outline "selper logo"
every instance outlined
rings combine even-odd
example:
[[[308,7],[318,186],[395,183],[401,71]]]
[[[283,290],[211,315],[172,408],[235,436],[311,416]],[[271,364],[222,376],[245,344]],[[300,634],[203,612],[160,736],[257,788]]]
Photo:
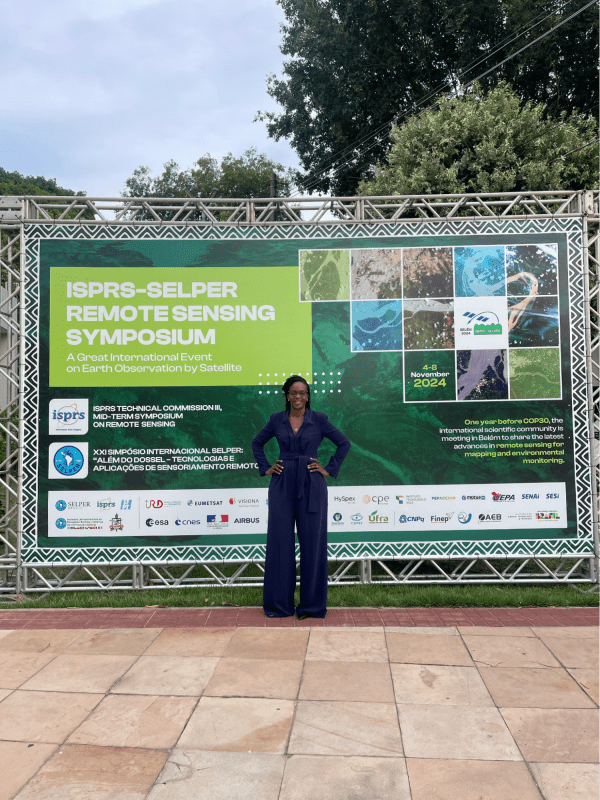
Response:
[[[494,502],[515,502],[515,494],[503,494],[492,491],[492,498]]]
[[[368,519],[370,523],[388,523],[390,519],[386,516],[382,516],[378,515],[377,510],[376,510],[368,515]]]
[[[449,522],[452,518],[455,512],[448,512],[443,515],[432,515],[430,518],[431,523],[441,523],[443,524]]]
[[[88,442],[78,442],[73,444],[61,442],[55,442],[50,444],[49,451],[49,468],[48,477],[52,479],[62,478],[79,479],[86,478],[88,474]]]
[[[49,435],[80,435],[88,433],[89,423],[89,402],[87,398],[81,399],[55,399],[50,401],[49,406]]]

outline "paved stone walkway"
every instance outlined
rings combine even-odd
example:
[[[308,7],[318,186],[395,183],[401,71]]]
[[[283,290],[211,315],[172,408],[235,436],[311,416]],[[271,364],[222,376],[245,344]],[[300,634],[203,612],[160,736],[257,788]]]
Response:
[[[597,626],[599,622],[599,608],[586,607],[510,608],[331,608],[324,620],[312,619],[300,621],[293,617],[281,619],[267,619],[261,608],[252,607],[178,608],[148,607],[80,609],[51,609],[27,610],[16,608],[0,609],[0,629],[44,628],[69,628],[158,627],[162,628],[183,627],[229,626],[234,627],[303,627],[401,626],[405,627],[484,626],[494,627],[511,626]]]
[[[377,625],[365,624],[373,610],[348,610],[353,622],[273,628],[247,624],[246,610],[234,609],[240,624],[231,626],[227,610],[214,610],[190,627],[193,610],[181,609],[165,625],[168,609],[118,610],[120,625],[107,610],[50,613],[11,610],[0,613],[0,799],[2,800],[315,800],[595,800],[598,794],[598,626],[573,610],[571,623],[559,620],[563,609],[515,609],[517,613],[550,612],[554,620],[537,626],[519,620],[451,624],[443,609],[434,610],[444,624],[381,625],[381,615]]]

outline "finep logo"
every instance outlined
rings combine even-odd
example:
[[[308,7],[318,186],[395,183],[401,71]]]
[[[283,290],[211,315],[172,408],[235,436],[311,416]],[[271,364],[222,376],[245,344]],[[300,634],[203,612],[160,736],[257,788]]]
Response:
[[[82,435],[87,433],[89,428],[89,402],[87,398],[82,398],[78,399],[55,399],[50,401],[49,406],[49,435]]]

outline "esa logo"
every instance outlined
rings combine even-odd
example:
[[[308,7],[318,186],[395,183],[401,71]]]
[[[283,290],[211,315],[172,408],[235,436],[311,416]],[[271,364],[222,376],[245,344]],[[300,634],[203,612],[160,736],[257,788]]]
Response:
[[[51,479],[79,479],[86,478],[88,474],[88,442],[69,443],[63,442],[55,442],[50,444],[49,449],[49,462],[48,477]]]
[[[169,522],[165,519],[155,519],[149,518],[145,520],[148,527],[159,526],[168,526]]]
[[[483,522],[496,522],[501,521],[503,515],[499,514],[479,514],[478,518],[480,523]]]
[[[87,398],[81,399],[55,399],[50,401],[49,406],[49,435],[82,435],[87,433],[89,428],[89,402]]]

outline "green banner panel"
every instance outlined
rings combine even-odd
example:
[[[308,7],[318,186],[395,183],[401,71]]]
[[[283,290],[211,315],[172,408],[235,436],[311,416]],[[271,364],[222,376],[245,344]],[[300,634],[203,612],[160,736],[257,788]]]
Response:
[[[284,403],[280,388],[288,374],[301,374],[311,385],[313,408],[325,412],[353,443],[338,480],[329,479],[329,538],[331,558],[399,558],[417,556],[589,555],[593,552],[585,364],[584,298],[581,220],[567,219],[418,221],[398,223],[244,226],[27,225],[26,229],[27,287],[27,410],[23,559],[30,564],[243,561],[264,558],[268,479],[259,477],[250,446],[253,436]],[[265,451],[274,460],[278,453],[272,441]],[[326,441],[319,456],[326,460],[330,451]]]

